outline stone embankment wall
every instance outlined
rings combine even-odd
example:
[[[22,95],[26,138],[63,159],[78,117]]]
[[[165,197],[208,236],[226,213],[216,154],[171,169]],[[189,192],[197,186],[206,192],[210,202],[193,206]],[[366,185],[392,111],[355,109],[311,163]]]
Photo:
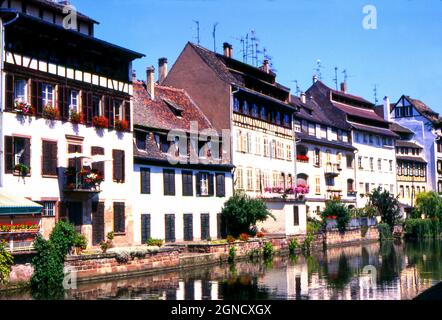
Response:
[[[170,270],[227,261],[230,247],[234,245],[237,249],[236,254],[237,258],[246,257],[254,250],[260,250],[266,242],[271,242],[276,253],[287,253],[290,241],[295,238],[300,245],[304,242],[305,236],[300,236],[288,238],[284,236],[277,236],[259,239],[252,239],[246,242],[239,241],[232,244],[218,244],[208,243],[190,244],[174,247],[166,247],[153,251],[145,251],[142,255],[120,254],[116,252],[101,254],[74,256],[67,256],[64,266],[73,269],[79,282],[98,279],[108,279],[140,274],[151,274]],[[367,241],[374,241],[379,239],[379,234],[376,227],[371,227],[365,230],[352,229],[342,234],[337,231],[332,231],[315,235],[312,245],[314,251],[322,250],[327,247],[335,247],[346,245],[356,244]],[[29,281],[33,271],[31,264],[27,262],[14,264],[10,277],[10,282],[15,283]]]

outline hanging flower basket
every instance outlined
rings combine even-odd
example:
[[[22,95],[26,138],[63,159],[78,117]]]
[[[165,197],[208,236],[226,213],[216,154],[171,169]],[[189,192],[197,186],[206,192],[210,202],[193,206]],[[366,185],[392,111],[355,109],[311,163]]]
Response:
[[[15,111],[17,114],[28,115],[33,115],[34,113],[34,108],[28,103],[17,99],[16,101],[15,99]]]
[[[97,116],[93,118],[93,123],[94,127],[101,129],[104,129],[109,127],[109,122],[107,118],[103,116]]]
[[[129,125],[128,121],[124,120],[116,120],[114,125],[116,130],[119,131],[127,131],[129,129]]]
[[[27,165],[19,163],[20,164],[15,165],[14,170],[16,173],[24,177],[28,175],[30,171],[29,167]]]
[[[59,119],[60,115],[59,110],[52,105],[52,103],[48,103],[43,109],[43,117],[46,119],[51,120],[55,120]]]
[[[72,111],[70,115],[70,121],[75,124],[84,124],[84,117],[83,113],[75,112],[77,111]]]

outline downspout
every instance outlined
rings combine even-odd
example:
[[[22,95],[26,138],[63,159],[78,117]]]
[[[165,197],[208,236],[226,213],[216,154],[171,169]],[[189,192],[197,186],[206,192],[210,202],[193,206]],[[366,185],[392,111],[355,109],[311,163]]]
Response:
[[[233,90],[233,83],[230,87],[230,92],[231,90],[230,97],[230,108],[229,112],[230,116],[230,124],[231,128],[230,133],[230,147],[231,153],[230,151],[231,164],[235,167],[232,171],[232,194],[236,193],[235,192],[235,179],[236,167],[234,164],[234,151],[235,153],[233,146],[234,136],[233,131],[233,114],[234,96],[238,91],[239,93],[239,89]]]
[[[16,16],[11,20],[7,22],[3,22],[3,20],[0,16],[0,47],[1,45],[0,52],[0,88],[1,92],[0,105],[0,169],[1,167],[0,174],[0,188],[3,188],[4,178],[4,132],[3,134],[4,110],[5,98],[4,77],[5,43],[5,27],[10,24],[16,21],[19,17],[19,13],[16,11]]]

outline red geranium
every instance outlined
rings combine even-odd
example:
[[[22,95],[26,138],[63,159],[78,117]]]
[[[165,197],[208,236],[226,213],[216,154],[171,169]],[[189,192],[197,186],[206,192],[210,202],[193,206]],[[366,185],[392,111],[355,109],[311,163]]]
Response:
[[[104,116],[97,116],[93,118],[93,125],[98,128],[104,129],[109,127],[109,123],[108,119]]]

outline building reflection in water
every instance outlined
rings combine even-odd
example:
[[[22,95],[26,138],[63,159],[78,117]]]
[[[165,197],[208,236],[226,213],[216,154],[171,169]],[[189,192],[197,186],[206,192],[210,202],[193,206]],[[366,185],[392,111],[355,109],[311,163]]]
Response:
[[[145,276],[102,282],[79,284],[78,289],[66,293],[66,299],[102,299],[219,300],[301,299],[320,300],[389,300],[412,299],[442,279],[442,247],[439,241],[422,241],[417,243],[410,242],[360,245],[342,248],[331,248],[325,252],[320,252],[308,257],[300,256],[293,258],[276,256],[272,262],[256,261],[242,261],[232,265],[225,264],[203,267],[151,276]],[[20,295],[0,298],[29,299],[29,293],[20,293]],[[371,276],[366,272],[368,267],[377,273],[370,283]]]

